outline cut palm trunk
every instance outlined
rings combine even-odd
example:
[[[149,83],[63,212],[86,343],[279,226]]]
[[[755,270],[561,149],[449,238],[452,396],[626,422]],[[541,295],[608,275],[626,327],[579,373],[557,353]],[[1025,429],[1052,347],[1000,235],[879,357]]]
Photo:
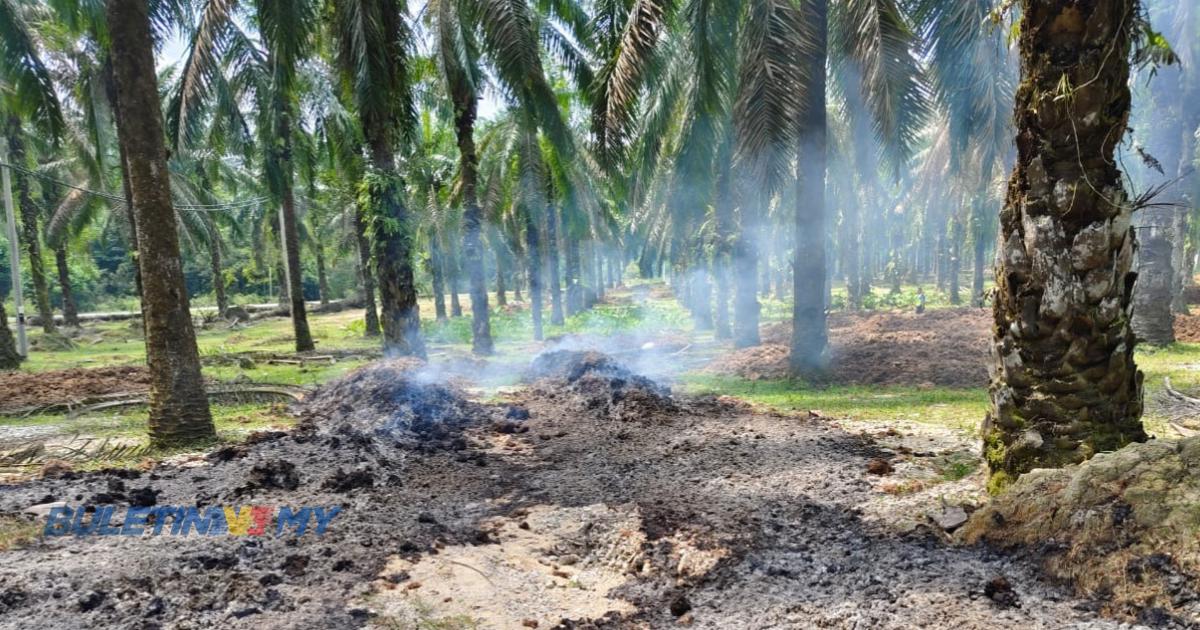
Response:
[[[1140,419],[1143,409],[1142,375],[1134,363],[1135,340],[1130,324],[1135,238],[1131,228],[1134,206],[1124,190],[1113,152],[1126,133],[1130,107],[1129,58],[1138,10],[1137,0],[1021,0],[1020,39],[1022,79],[1016,95],[1017,161],[999,222],[1000,235],[993,333],[994,374],[990,388],[991,405],[983,426],[984,454],[991,471],[989,490],[998,491],[1029,470],[1075,463],[1147,438]]]

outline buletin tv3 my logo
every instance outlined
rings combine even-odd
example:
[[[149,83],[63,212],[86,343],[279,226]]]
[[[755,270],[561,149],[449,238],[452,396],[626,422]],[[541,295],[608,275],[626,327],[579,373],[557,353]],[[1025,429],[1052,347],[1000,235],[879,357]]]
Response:
[[[258,505],[250,506],[213,506],[205,508],[172,506],[132,507],[125,508],[112,505],[80,506],[75,508],[63,505],[51,508],[44,531],[45,536],[116,536],[168,535],[173,536],[206,535],[263,536],[302,536],[308,532],[323,536],[333,520],[342,510],[341,506],[295,508]]]

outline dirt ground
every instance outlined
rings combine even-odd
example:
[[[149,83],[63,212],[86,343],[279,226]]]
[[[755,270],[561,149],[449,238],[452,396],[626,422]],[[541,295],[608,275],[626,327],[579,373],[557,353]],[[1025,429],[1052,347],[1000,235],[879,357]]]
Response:
[[[1177,341],[1183,342],[1196,343],[1200,342],[1200,315],[1194,314],[1187,315],[1177,314],[1174,320],[1174,330]]]
[[[118,393],[143,393],[149,390],[150,383],[148,370],[143,366],[120,366],[116,367],[82,368],[54,371],[32,372],[0,372],[0,413],[13,410],[52,404],[76,403],[96,397]]]
[[[837,384],[967,387],[986,387],[988,379],[987,368],[991,315],[988,310],[976,308],[933,309],[921,315],[910,312],[837,313],[829,316],[830,342],[830,379]],[[778,379],[787,377],[791,326],[789,322],[765,326],[762,331],[763,345],[733,352],[716,359],[706,368],[710,373],[731,375],[752,379]]]
[[[249,444],[144,470],[81,474],[57,471],[38,481],[0,487],[0,518],[38,520],[23,511],[53,501],[97,504],[339,506],[344,510],[323,537],[51,537],[0,554],[0,627],[195,628],[249,623],[260,627],[491,628],[982,628],[1130,628],[1096,616],[1099,605],[1039,580],[1034,558],[948,545],[942,525],[895,526],[919,513],[945,511],[946,492],[914,493],[904,502],[886,501],[890,479],[962,445],[941,436],[866,436],[815,414],[764,414],[731,400],[678,398],[600,355],[566,353],[542,358],[535,373],[542,379],[497,401],[475,402],[421,370],[377,363],[330,385],[298,407],[302,426],[291,433],[263,434]]]

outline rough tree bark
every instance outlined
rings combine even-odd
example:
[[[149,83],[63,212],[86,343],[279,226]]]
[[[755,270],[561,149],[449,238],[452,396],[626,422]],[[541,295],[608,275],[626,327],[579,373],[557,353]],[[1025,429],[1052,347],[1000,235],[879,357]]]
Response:
[[[827,327],[825,306],[826,253],[825,248],[825,189],[827,138],[826,102],[827,2],[810,3],[811,11],[807,17],[811,21],[815,39],[813,51],[805,56],[810,78],[800,122],[798,151],[801,158],[797,164],[797,189],[794,228],[795,247],[793,257],[793,326],[789,367],[791,375],[802,377],[819,375],[827,366]]]
[[[991,470],[989,489],[996,492],[1030,469],[1071,464],[1146,438],[1140,419],[1143,409],[1142,375],[1134,363],[1134,337],[1130,325],[1131,295],[1136,274],[1132,273],[1135,239],[1131,230],[1132,208],[1112,155],[1125,133],[1130,109],[1129,58],[1137,0],[1021,0],[1020,54],[1023,78],[1016,95],[1017,160],[1001,215],[994,314],[993,377],[990,389],[991,407],[983,426],[985,457]]]
[[[468,275],[472,315],[472,349],[476,355],[490,355],[495,351],[491,334],[482,237],[482,210],[477,199],[478,161],[473,135],[477,111],[477,101],[472,94],[464,98],[455,98],[455,116],[457,140],[460,156],[460,179],[464,205],[463,261]],[[457,282],[453,282],[454,289],[457,296]]]
[[[216,437],[201,374],[199,356],[185,287],[174,210],[172,206],[168,167],[148,10],[145,0],[108,0],[107,19],[111,35],[111,54],[119,99],[118,138],[126,155],[130,194],[138,235],[140,264],[155,271],[142,277],[146,354],[151,378],[149,424],[150,442],[157,446],[172,446]]]
[[[29,179],[25,173],[15,169],[11,169],[16,189],[21,231],[20,236],[29,258],[29,269],[34,291],[34,299],[40,323],[45,332],[49,333],[55,331],[55,325],[46,275],[45,265],[41,250],[38,209],[33,202]],[[27,161],[24,141],[19,117],[14,114],[8,116],[7,127],[9,158],[13,163],[24,169]]]

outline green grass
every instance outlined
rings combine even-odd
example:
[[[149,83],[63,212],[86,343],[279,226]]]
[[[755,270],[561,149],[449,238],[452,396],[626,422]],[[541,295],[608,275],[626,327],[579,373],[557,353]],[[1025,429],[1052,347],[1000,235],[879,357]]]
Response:
[[[20,516],[2,516],[0,520],[0,552],[23,546],[39,539],[42,534],[42,523]]]
[[[815,388],[784,380],[752,381],[733,377],[691,374],[680,379],[684,390],[690,393],[728,395],[783,411],[799,411],[818,410],[824,415],[882,422],[904,420],[946,426],[967,431],[974,431],[987,409],[988,400],[986,391],[981,389],[839,386]]]
[[[684,392],[724,394],[785,411],[819,410],[826,415],[874,422],[913,421],[975,432],[989,405],[986,389],[836,386],[817,388],[786,381],[749,381],[732,377],[693,373],[682,376],[679,389]],[[291,320],[273,316],[231,330],[223,323],[202,324],[196,331],[206,378],[221,382],[238,381],[313,386],[338,377],[366,363],[365,357],[304,365],[272,364],[260,359],[251,365],[221,358],[225,355],[293,353]],[[646,302],[635,303],[625,291],[613,300],[567,319],[563,326],[550,326],[546,309],[546,337],[570,334],[616,335],[635,331],[692,333],[689,314],[658,285],[650,285]],[[21,369],[34,372],[69,368],[144,364],[144,347],[139,323],[126,321],[90,324],[69,349],[35,351]],[[144,442],[146,409],[130,408],[71,420],[63,414],[0,419],[0,427],[62,426],[61,437],[75,434]],[[1145,374],[1146,400],[1151,401],[1168,375],[1176,389],[1200,393],[1200,344],[1180,344],[1164,348],[1140,348],[1136,360]],[[379,339],[364,338],[361,311],[354,309],[333,313],[309,313],[309,323],[319,351],[359,351],[371,355],[379,350]],[[539,349],[532,340],[532,324],[527,309],[493,308],[491,323],[497,346],[497,362],[519,364]],[[291,421],[266,403],[227,404],[219,401],[212,407],[221,441],[236,441],[250,431]],[[422,325],[434,359],[469,355],[470,317],[434,322],[432,302],[421,300]],[[790,300],[764,299],[763,322],[780,321],[790,317]],[[914,298],[916,287],[905,285],[899,295],[891,296],[888,287],[874,287],[873,296],[881,304],[889,298],[905,309]],[[1150,403],[1145,419],[1148,430],[1157,435],[1174,436],[1164,417],[1155,413]],[[963,462],[946,462],[943,473],[948,479],[971,474]],[[925,287],[930,309],[949,305],[947,298],[930,286]],[[470,313],[470,296],[462,295],[464,312]],[[30,333],[35,344],[42,344],[40,329]],[[699,363],[705,358],[692,349],[688,355]],[[835,287],[833,298],[844,297],[844,287]],[[498,385],[515,384],[515,372]],[[706,342],[709,337],[692,335],[692,342]]]

